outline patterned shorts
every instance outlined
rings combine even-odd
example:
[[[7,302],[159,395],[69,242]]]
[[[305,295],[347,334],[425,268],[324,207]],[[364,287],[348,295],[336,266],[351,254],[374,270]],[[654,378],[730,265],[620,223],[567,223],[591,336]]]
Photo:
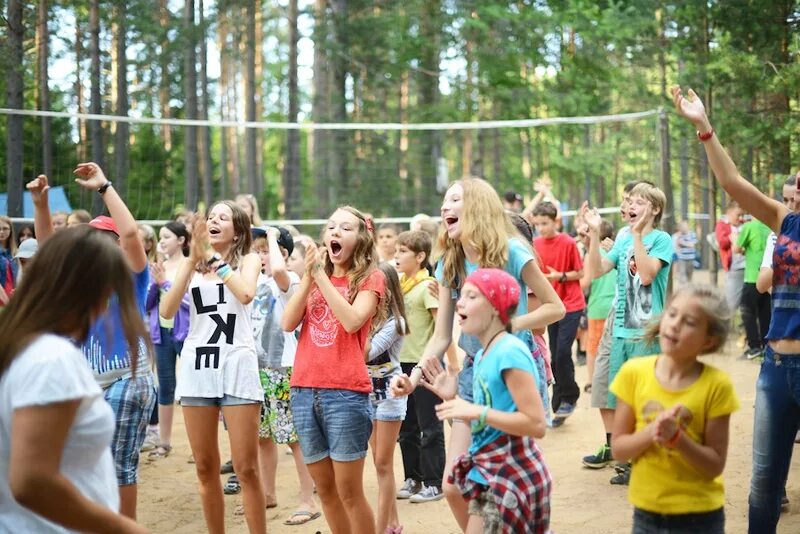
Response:
[[[259,431],[259,438],[273,440],[279,444],[286,444],[298,442],[298,436],[293,421],[290,405],[290,380],[292,372],[292,367],[279,369],[265,368],[258,370],[265,397],[262,407]]]
[[[488,487],[484,486],[475,498],[469,501],[468,508],[468,514],[478,516],[483,519],[483,534],[498,534],[502,532],[502,520],[499,509],[495,501],[494,495]]]
[[[145,438],[147,425],[154,406],[156,402],[156,393],[153,374],[149,370],[138,377],[121,379],[114,383],[104,390],[104,398],[112,407],[115,418],[115,430],[111,445],[118,485],[122,486],[137,484],[139,461],[139,451]]]

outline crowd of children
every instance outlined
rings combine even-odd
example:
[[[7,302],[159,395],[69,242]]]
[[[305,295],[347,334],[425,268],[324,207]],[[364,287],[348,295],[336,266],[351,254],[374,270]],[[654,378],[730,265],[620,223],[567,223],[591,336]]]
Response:
[[[294,458],[299,491],[286,525],[301,525],[323,516],[332,533],[402,533],[397,498],[419,504],[446,498],[456,525],[466,533],[551,532],[551,495],[559,490],[536,440],[567,423],[584,391],[599,410],[605,432],[602,446],[582,462],[593,470],[618,462],[611,484],[628,484],[635,532],[725,532],[723,472],[727,455],[730,416],[740,405],[728,375],[697,357],[723,348],[740,300],[749,358],[764,355],[756,393],[753,466],[749,505],[750,532],[775,532],[800,415],[797,374],[800,370],[799,264],[800,194],[795,177],[784,184],[784,204],[768,198],[742,178],[718,141],[697,95],[673,88],[676,111],[695,126],[715,175],[732,200],[714,235],[727,276],[725,290],[691,284],[698,237],[682,222],[673,236],[660,229],[667,198],[656,185],[643,179],[625,185],[620,211],[623,224],[617,231],[585,202],[574,219],[574,236],[564,232],[562,212],[547,183],[539,182],[535,202],[523,209],[521,195],[508,191],[502,199],[488,182],[470,176],[452,183],[443,197],[440,225],[420,215],[406,232],[391,224],[375,228],[371,215],[347,205],[333,211],[317,240],[287,227],[263,227],[253,195],[213,203],[205,216],[184,215],[158,229],[138,225],[102,170],[94,162],[78,165],[77,184],[101,196],[110,216],[50,214],[44,175],[28,183],[35,207],[35,225],[20,229],[17,242],[10,218],[0,217],[0,489],[0,530],[51,532],[81,530],[146,531],[135,521],[140,450],[153,462],[171,454],[175,401],[179,401],[197,475],[197,489],[208,532],[225,532],[225,493],[242,492],[241,512],[251,533],[267,532],[265,509],[277,506],[278,448],[287,446]],[[582,335],[590,379],[582,391],[576,380],[572,348]],[[364,463],[370,451],[377,475],[376,510],[364,490]],[[231,462],[222,466],[217,436],[221,416],[230,442]],[[398,486],[393,465],[398,441],[404,471]],[[233,475],[223,489],[220,467]],[[755,218],[739,227],[742,209]],[[450,424],[450,443],[445,447],[445,421]],[[668,297],[671,269],[677,285]],[[461,332],[454,345],[455,319]]]

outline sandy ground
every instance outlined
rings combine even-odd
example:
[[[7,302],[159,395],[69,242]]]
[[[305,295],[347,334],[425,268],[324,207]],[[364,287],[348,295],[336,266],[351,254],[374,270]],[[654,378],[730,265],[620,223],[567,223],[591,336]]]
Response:
[[[602,425],[596,411],[588,408],[588,399],[583,398],[572,416],[562,428],[549,431],[541,446],[554,479],[552,511],[552,529],[558,533],[613,533],[630,531],[632,509],[626,500],[626,488],[609,485],[608,480],[614,474],[611,468],[595,471],[581,468],[581,456],[595,451],[603,437]],[[179,408],[176,414],[174,448],[173,455],[157,462],[142,462],[139,496],[139,520],[154,532],[197,533],[205,530],[193,465],[188,463],[190,452]],[[743,408],[732,417],[730,450],[725,475],[727,498],[726,508],[728,533],[747,532],[747,498],[751,464],[751,442],[755,391],[754,386],[758,371],[757,363],[735,359],[733,347],[729,354],[708,357],[706,361],[727,370],[732,377]],[[281,448],[278,468],[279,508],[268,510],[269,530],[274,533],[329,533],[323,517],[301,526],[284,526],[283,521],[293,510],[297,482],[292,459]],[[458,529],[444,500],[420,505],[398,500],[399,513],[406,533],[457,533]],[[790,504],[788,511],[782,516],[778,531],[785,534],[800,532],[800,444],[794,457],[787,487]],[[233,515],[234,508],[241,503],[241,496],[227,496],[226,501],[227,529],[233,533],[247,532],[243,517]],[[366,492],[375,506],[377,493],[376,476],[369,460],[365,473]],[[395,473],[399,486],[402,482],[402,466],[398,447],[396,454]],[[228,449],[227,438],[220,424],[220,445],[226,458]],[[578,367],[577,374],[580,385],[586,382],[586,367]]]

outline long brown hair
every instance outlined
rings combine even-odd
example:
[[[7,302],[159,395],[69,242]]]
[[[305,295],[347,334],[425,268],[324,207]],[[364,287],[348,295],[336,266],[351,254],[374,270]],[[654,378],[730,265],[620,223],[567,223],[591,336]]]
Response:
[[[451,239],[445,230],[440,231],[433,257],[443,260],[443,271],[445,284],[452,289],[459,289],[466,277],[465,263],[466,257],[462,243],[466,243],[478,253],[478,266],[484,268],[504,268],[509,258],[508,239],[519,234],[507,215],[499,196],[492,186],[484,180],[476,177],[467,177],[454,182],[450,187],[457,184],[461,185],[464,191],[463,202],[463,210],[459,222],[462,231],[460,239]]]
[[[77,330],[81,342],[88,334],[93,313],[102,308],[103,302],[115,294],[118,298],[122,328],[131,353],[131,361],[134,368],[140,355],[139,339],[147,339],[147,331],[138,310],[133,288],[132,274],[119,247],[103,233],[84,224],[58,232],[40,248],[27,268],[26,273],[2,315],[0,322],[0,377],[8,369],[14,358],[41,334],[73,335]]]
[[[336,211],[342,210],[355,216],[359,221],[356,243],[353,251],[351,263],[348,273],[348,299],[351,304],[356,297],[359,288],[367,277],[376,269],[378,256],[372,232],[368,229],[366,217],[362,212],[352,206],[339,206]],[[330,258],[326,256],[325,271],[328,276],[332,276],[334,267]],[[324,241],[327,228],[323,228],[320,241]]]
[[[381,262],[378,267],[385,278],[385,286],[386,290],[383,298],[373,319],[371,333],[377,332],[386,322],[390,317],[394,317],[396,333],[401,336],[408,335],[410,331],[405,313],[404,298],[399,279],[393,263],[389,262]]]
[[[252,239],[250,219],[246,212],[237,204],[230,200],[225,200],[214,203],[208,211],[209,214],[216,205],[222,204],[230,208],[232,212],[232,221],[234,228],[234,237],[239,239],[234,239],[233,243],[225,260],[233,269],[239,267],[242,258],[250,252],[252,244]]]
[[[0,222],[7,223],[10,229],[8,237],[7,245],[0,242],[0,248],[4,248],[8,250],[12,257],[16,254],[17,248],[13,223],[9,217],[0,215]]]

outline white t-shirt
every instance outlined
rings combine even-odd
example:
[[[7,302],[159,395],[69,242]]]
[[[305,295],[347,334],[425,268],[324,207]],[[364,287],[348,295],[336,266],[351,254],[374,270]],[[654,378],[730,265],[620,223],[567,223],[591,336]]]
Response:
[[[773,267],[773,258],[774,248],[776,243],[777,237],[775,233],[771,232],[767,238],[766,245],[762,259],[761,269],[767,268],[772,269]]]
[[[47,405],[70,400],[82,400],[65,442],[59,471],[87,498],[114,511],[119,511],[119,494],[110,445],[114,430],[114,416],[111,407],[105,400],[81,351],[65,338],[46,333],[32,343],[16,358],[0,380],[0,532],[66,533],[71,531],[55,524],[18,504],[13,498],[9,485],[9,467],[12,417],[15,410],[26,407]]]
[[[286,292],[281,291],[274,277],[260,274],[258,280],[256,293],[252,303],[252,316],[254,341],[260,367],[273,369],[293,367],[298,343],[295,332],[284,332],[281,326],[282,317],[287,303],[296,290],[300,283],[300,277],[291,270],[288,274],[290,282]]]
[[[260,381],[251,320],[251,305],[242,304],[220,279],[207,280],[196,272],[188,288],[190,301],[190,328],[181,353],[180,377],[177,382],[176,397],[220,398],[229,395],[258,402],[263,401],[263,391]]]

